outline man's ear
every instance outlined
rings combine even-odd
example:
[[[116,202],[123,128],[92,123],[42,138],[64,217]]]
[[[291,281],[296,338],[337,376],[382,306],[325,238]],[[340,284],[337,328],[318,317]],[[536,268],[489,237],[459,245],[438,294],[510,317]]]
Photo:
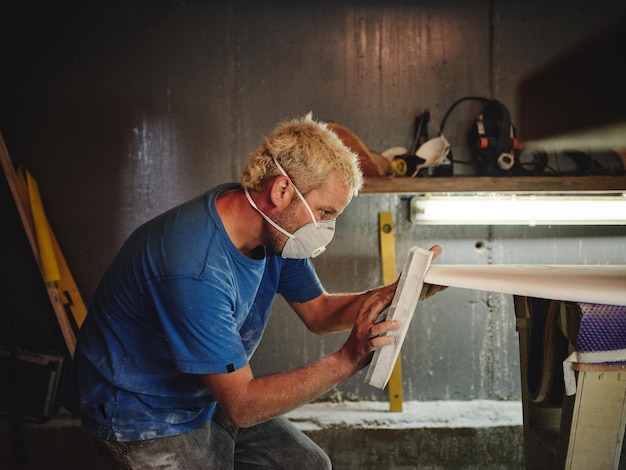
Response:
[[[294,194],[292,183],[286,176],[277,176],[270,184],[270,200],[275,207],[279,209],[285,209],[292,201]]]

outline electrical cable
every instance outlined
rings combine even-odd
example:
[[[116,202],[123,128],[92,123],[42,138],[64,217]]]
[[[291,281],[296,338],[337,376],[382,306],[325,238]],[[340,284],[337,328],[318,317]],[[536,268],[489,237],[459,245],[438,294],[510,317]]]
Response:
[[[452,104],[446,112],[442,120],[440,128],[440,133],[443,134],[443,130],[446,122],[449,116],[456,106],[465,101],[473,100],[474,101],[480,101],[484,105],[491,101],[487,98],[478,96],[467,96],[457,100],[457,101]]]
[[[466,101],[477,101],[481,102],[484,106],[490,101],[488,98],[479,96],[466,96],[459,99],[452,104],[448,109],[444,115],[442,119],[439,131],[441,136],[448,118],[454,109],[460,104]],[[455,164],[474,165],[474,162],[465,160],[453,160],[452,150],[450,150],[449,155],[450,162]]]

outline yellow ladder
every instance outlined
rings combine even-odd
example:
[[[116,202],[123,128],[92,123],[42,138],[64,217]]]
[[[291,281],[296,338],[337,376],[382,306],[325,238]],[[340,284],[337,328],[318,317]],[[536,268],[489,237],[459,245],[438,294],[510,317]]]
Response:
[[[21,168],[16,172],[10,158],[4,139],[0,132],[0,162],[13,197],[33,254],[38,266],[69,353],[73,358],[76,342],[76,333],[82,324],[86,315],[86,308],[81,296],[44,211],[36,180],[26,169]]]

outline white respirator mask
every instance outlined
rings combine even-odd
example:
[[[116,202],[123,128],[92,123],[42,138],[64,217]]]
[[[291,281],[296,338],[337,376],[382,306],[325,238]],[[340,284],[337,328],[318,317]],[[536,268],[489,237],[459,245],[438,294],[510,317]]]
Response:
[[[274,158],[274,161],[280,172],[289,179],[297,195],[303,203],[312,219],[312,223],[305,225],[292,234],[282,228],[261,211],[254,202],[249,194],[247,188],[244,189],[245,194],[251,206],[260,213],[263,218],[270,224],[282,233],[288,237],[288,239],[281,253],[281,257],[296,259],[315,258],[321,254],[326,250],[326,246],[331,242],[335,232],[335,220],[317,221],[310,206],[280,164]]]

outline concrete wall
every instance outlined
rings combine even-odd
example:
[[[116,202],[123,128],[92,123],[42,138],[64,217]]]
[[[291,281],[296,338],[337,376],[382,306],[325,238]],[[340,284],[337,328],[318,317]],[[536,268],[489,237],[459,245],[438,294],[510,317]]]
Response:
[[[312,111],[317,118],[335,120],[354,130],[373,151],[411,143],[414,116],[428,107],[436,125],[453,102],[465,95],[478,95],[501,99],[515,115],[515,85],[533,67],[625,13],[622,1],[463,1],[459,0],[274,2],[246,0],[230,1],[128,1],[122,2],[14,2],[0,13],[2,72],[0,76],[0,128],[15,163],[24,164],[37,176],[48,215],[85,299],[89,300],[100,278],[126,236],[141,222],[223,181],[237,179],[249,153],[277,121]],[[407,249],[415,244],[426,247],[439,242],[445,250],[441,263],[626,263],[626,228],[417,227],[409,224],[405,195],[359,195],[338,222],[338,235],[328,251],[315,262],[328,291],[362,290],[381,283],[377,220],[380,210],[394,213],[398,267]],[[517,345],[511,299],[504,295],[451,289],[422,304],[403,349],[405,396],[406,400],[477,399],[515,400],[520,398]],[[278,299],[274,317],[253,364],[257,374],[297,366],[337,349],[344,338],[340,334],[318,340],[307,333]],[[458,156],[467,150],[464,136],[477,110],[470,102],[456,110],[446,125],[446,133]],[[387,394],[364,385],[359,375],[333,392],[334,398],[384,400]],[[471,168],[457,168],[456,173],[471,173]],[[42,313],[18,312],[24,316]]]

